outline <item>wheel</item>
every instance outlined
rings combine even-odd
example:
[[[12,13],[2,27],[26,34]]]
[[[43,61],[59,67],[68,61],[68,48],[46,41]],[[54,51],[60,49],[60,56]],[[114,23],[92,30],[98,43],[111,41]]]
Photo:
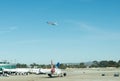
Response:
[[[62,75],[66,76],[68,74],[65,73]]]
[[[52,75],[50,74],[47,75],[50,77],[52,77]]]

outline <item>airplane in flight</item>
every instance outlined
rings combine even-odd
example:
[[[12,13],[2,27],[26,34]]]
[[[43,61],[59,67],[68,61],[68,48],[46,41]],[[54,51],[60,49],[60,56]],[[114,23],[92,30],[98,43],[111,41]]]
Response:
[[[46,23],[50,25],[54,25],[53,26],[59,25],[55,22],[47,21]]]

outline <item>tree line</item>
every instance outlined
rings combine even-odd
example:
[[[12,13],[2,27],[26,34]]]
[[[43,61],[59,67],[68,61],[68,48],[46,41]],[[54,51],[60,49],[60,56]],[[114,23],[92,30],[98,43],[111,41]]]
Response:
[[[117,62],[112,60],[106,61],[108,60],[104,60],[102,61],[98,62],[100,61],[93,61],[90,67],[118,67],[116,68],[120,67],[120,60]]]
[[[118,61],[108,60],[110,61],[104,60],[100,61],[93,61],[88,64],[83,62],[79,63],[75,64],[77,63],[61,63],[60,66],[61,69],[72,68],[86,68],[87,67],[92,68],[105,67],[114,67],[119,68],[120,66],[120,60]],[[18,68],[51,68],[51,66],[49,63],[48,65],[42,64],[33,63],[29,65],[25,64],[17,63],[16,66]]]

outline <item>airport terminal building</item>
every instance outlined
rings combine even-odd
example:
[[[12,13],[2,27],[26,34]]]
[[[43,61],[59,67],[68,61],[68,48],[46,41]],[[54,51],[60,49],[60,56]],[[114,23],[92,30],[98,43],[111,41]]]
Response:
[[[0,62],[0,70],[4,69],[2,68],[9,69],[15,69],[16,68],[16,64],[8,62]]]

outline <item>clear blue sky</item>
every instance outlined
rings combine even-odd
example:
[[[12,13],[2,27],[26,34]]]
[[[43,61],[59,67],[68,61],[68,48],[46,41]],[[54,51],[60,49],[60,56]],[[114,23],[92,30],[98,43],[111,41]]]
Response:
[[[34,63],[32,62],[43,64],[49,64],[51,59],[55,62],[59,61],[60,62],[64,63],[69,62],[84,62],[98,60],[113,60],[117,61],[120,60],[120,0],[0,0],[0,59],[2,60],[15,61],[22,63]],[[46,23],[47,21],[51,21],[59,23],[58,24],[57,26],[53,26]]]

